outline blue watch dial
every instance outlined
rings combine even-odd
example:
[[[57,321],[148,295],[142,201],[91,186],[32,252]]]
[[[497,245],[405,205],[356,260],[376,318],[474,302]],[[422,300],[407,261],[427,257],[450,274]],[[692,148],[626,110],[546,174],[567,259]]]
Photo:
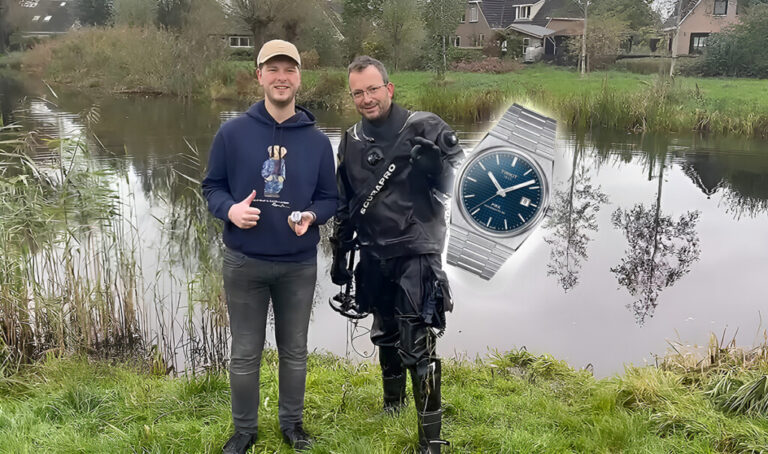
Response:
[[[489,153],[471,161],[461,177],[459,192],[460,202],[469,218],[481,229],[496,233],[510,233],[522,229],[534,219],[542,206],[543,191],[542,178],[536,166],[526,157],[513,151],[502,150]]]

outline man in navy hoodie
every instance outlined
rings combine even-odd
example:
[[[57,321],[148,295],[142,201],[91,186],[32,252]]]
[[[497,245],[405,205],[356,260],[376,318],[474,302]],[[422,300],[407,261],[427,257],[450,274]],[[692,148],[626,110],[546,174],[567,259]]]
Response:
[[[268,307],[271,299],[275,318],[275,335],[279,359],[279,421],[285,440],[297,450],[309,449],[311,441],[302,425],[307,359],[307,335],[316,278],[316,257],[319,229],[335,212],[337,201],[333,152],[328,138],[315,127],[315,118],[309,111],[295,104],[295,96],[300,84],[300,56],[295,46],[285,41],[273,40],[264,44],[257,57],[257,76],[266,99],[251,106],[247,114],[228,121],[221,126],[212,143],[207,174],[201,185],[211,213],[224,221],[224,243],[223,276],[232,337],[230,372],[234,434],[224,447],[224,454],[245,453],[257,439],[259,396],[259,370],[265,336]],[[292,212],[300,212],[300,220],[290,218]]]

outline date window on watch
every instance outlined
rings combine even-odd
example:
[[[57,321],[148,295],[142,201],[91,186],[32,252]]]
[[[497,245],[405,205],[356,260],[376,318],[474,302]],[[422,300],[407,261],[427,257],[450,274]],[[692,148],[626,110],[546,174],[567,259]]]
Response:
[[[529,207],[531,203],[531,200],[526,197],[522,197],[519,204],[525,207]]]

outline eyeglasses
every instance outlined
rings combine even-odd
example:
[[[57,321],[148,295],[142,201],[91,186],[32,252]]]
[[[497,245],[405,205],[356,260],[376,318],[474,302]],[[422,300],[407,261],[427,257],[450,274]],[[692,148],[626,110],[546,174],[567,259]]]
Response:
[[[353,99],[358,100],[362,99],[365,93],[366,94],[371,97],[375,96],[381,88],[385,87],[389,84],[383,84],[381,85],[369,87],[364,90],[356,90],[349,93]]]

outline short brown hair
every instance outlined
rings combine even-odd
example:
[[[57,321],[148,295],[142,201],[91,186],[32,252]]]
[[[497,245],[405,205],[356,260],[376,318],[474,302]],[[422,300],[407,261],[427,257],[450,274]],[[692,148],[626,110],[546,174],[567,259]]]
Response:
[[[360,72],[364,70],[370,66],[374,66],[380,73],[385,84],[389,83],[389,80],[387,71],[383,64],[378,60],[367,55],[363,55],[357,57],[352,61],[348,67],[348,75],[353,72]]]

